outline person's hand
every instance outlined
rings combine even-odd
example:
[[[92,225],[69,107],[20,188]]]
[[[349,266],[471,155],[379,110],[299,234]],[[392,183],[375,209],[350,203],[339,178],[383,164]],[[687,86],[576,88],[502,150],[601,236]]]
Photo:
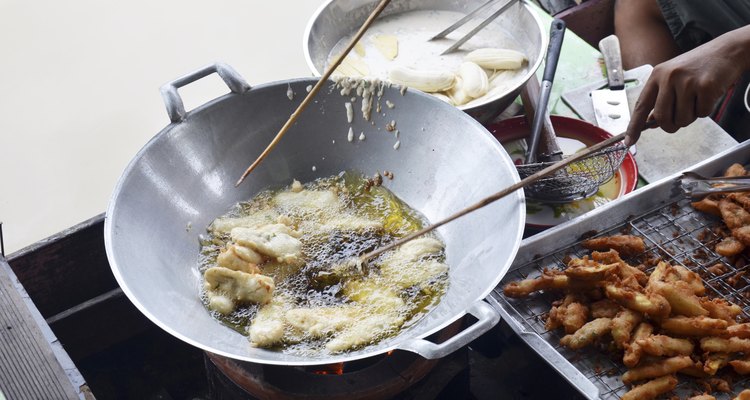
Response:
[[[714,109],[716,104],[727,90],[748,67],[748,57],[750,38],[750,25],[727,33],[697,48],[656,66],[644,87],[632,113],[631,120],[626,132],[625,145],[632,145],[637,141],[648,119],[653,119],[659,127],[670,133],[690,124],[698,118],[708,116]]]

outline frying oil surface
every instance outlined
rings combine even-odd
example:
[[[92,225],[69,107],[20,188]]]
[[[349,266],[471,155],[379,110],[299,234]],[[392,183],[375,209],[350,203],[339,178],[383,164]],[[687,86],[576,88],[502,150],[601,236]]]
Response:
[[[299,242],[301,260],[263,255],[257,273],[273,278],[273,298],[257,302],[235,301],[236,307],[230,312],[218,312],[213,305],[211,296],[232,296],[207,284],[201,295],[213,316],[243,334],[248,334],[252,346],[275,348],[299,354],[314,355],[323,352],[336,353],[364,347],[395,334],[412,324],[438,303],[447,288],[448,278],[443,243],[433,236],[420,238],[385,254],[361,267],[347,261],[387,244],[424,226],[425,219],[386,189],[355,173],[343,173],[338,176],[319,179],[303,186],[296,183],[281,190],[263,192],[246,202],[238,204],[235,210],[213,222],[202,245],[201,269],[203,273],[216,266],[220,254],[233,246],[246,245],[260,253],[267,250],[263,244],[242,242],[241,229],[269,230],[268,226],[286,226]]]

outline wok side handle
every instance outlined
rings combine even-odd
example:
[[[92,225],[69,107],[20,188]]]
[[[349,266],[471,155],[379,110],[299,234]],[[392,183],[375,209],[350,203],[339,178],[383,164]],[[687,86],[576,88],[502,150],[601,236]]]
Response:
[[[167,112],[172,123],[177,123],[182,121],[185,117],[186,113],[182,99],[177,89],[207,76],[216,72],[228,87],[232,93],[241,94],[246,92],[250,89],[250,85],[244,80],[244,78],[229,65],[221,62],[216,62],[172,81],[162,86],[160,90]]]
[[[397,346],[397,349],[404,350],[416,353],[427,359],[435,359],[444,357],[466,345],[488,331],[498,323],[500,319],[499,315],[487,302],[480,300],[472,305],[466,312],[472,315],[478,319],[478,321],[446,341],[442,343],[437,344],[424,339],[415,339],[407,341]]]

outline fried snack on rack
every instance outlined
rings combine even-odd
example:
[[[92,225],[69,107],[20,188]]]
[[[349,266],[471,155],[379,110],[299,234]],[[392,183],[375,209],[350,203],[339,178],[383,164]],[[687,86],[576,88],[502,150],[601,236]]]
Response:
[[[620,400],[647,400],[654,399],[660,395],[668,392],[674,390],[678,382],[678,380],[672,375],[668,375],[650,381],[638,386],[636,386],[622,396]]]
[[[703,379],[710,378],[709,374],[705,373],[703,364],[700,360],[692,365],[682,369],[678,372],[681,374],[696,378]],[[711,391],[708,388],[707,391]]]
[[[711,378],[707,380],[708,384],[715,390],[721,392],[727,393],[731,391],[731,388],[729,384],[726,380],[718,378]]]
[[[697,274],[680,265],[671,265],[664,261],[660,261],[654,270],[648,278],[648,282],[646,288],[651,291],[658,291],[660,284],[666,283],[669,284],[677,284],[678,282],[682,292],[701,296],[705,294],[705,287],[700,276]]]
[[[750,356],[745,357],[747,358],[734,360],[728,362],[737,374],[746,375],[750,374]]]
[[[746,246],[739,240],[732,236],[728,236],[716,245],[715,250],[720,255],[727,257],[732,257],[737,255],[741,253],[745,250]]]
[[[746,389],[744,390],[738,394],[739,395],[732,400],[750,400],[750,389]]]
[[[610,332],[612,324],[612,319],[608,318],[599,318],[589,322],[584,325],[574,333],[564,336],[560,341],[561,344],[572,349],[580,349],[593,343],[597,339],[605,335]]]
[[[746,246],[750,245],[750,225],[746,225],[732,230],[732,236],[741,243]]]
[[[666,278],[665,279],[666,282],[676,282],[678,281],[686,283],[695,295],[701,296],[705,295],[705,286],[700,275],[692,271],[681,265],[670,265],[671,268],[668,269]]]
[[[669,356],[692,355],[694,348],[694,344],[688,339],[673,338],[665,335],[652,335],[650,336],[636,341],[637,345],[641,348],[644,353],[655,356]]]
[[[611,235],[613,236],[608,236],[589,239],[582,242],[583,247],[590,250],[605,251],[612,249],[617,251],[620,256],[627,257],[634,256],[645,252],[645,243],[641,237],[630,235]]]
[[[631,334],[633,330],[642,320],[642,314],[629,309],[626,309],[619,312],[616,317],[612,321],[612,326],[611,333],[613,341],[618,348],[622,349],[630,343]]]
[[[663,296],[669,302],[672,313],[687,316],[709,316],[709,311],[702,307],[700,300],[693,292],[688,283],[684,281],[678,281],[669,283],[659,282],[654,282],[650,287],[654,292]]]
[[[733,192],[735,193],[730,193],[726,196],[728,198],[741,206],[747,210],[750,209],[750,195],[745,192]]]
[[[548,331],[563,326],[566,333],[573,333],[582,327],[588,321],[588,307],[583,304],[585,300],[582,295],[568,294],[562,302],[555,302],[559,304],[553,306],[549,312],[545,327]]]
[[[746,353],[750,353],[750,339],[742,339],[735,337],[726,338],[714,337],[705,337],[700,340],[700,345],[702,350],[710,352],[721,352],[734,353],[739,352]]]
[[[661,295],[654,293],[643,293],[632,288],[623,286],[621,281],[620,282],[610,283],[605,286],[605,293],[607,297],[615,301],[625,307],[645,314],[653,318],[659,319],[667,317],[670,313],[671,309],[669,302]]]
[[[619,267],[618,263],[606,264],[602,264],[594,260],[588,258],[588,256],[584,256],[583,258],[573,258],[568,262],[567,267],[564,271],[565,275],[573,279],[577,279],[585,281],[600,281],[607,277],[611,272]]]
[[[724,320],[711,318],[702,316],[696,317],[676,316],[662,320],[660,324],[662,329],[666,332],[680,336],[708,336],[722,333],[728,325],[728,322]]]
[[[641,322],[635,330],[630,344],[626,347],[623,358],[623,363],[630,368],[634,367],[638,364],[643,353],[643,350],[638,343],[639,340],[647,338],[653,333],[654,329],[652,325],[646,322]]]
[[[750,213],[735,202],[725,198],[719,201],[719,209],[723,220],[727,227],[731,230],[750,224]]]
[[[616,250],[613,249],[606,252],[593,251],[591,254],[591,258],[596,261],[601,263],[608,264],[616,263],[618,266],[617,274],[624,279],[631,277],[635,278],[641,286],[645,286],[648,280],[648,276],[641,270],[628,264],[622,260],[619,254]]]
[[[742,309],[737,305],[720,298],[709,299],[703,296],[700,300],[702,307],[709,311],[709,317],[728,321],[730,325],[735,323],[737,317],[742,313]],[[746,329],[750,329],[750,325],[745,328],[733,328],[739,331]],[[738,334],[733,334],[730,336],[741,336]],[[748,332],[749,336],[750,332]]]
[[[525,279],[521,281],[508,283],[503,289],[505,295],[511,297],[524,297],[529,295],[534,292],[542,290],[559,289],[567,287],[569,278],[561,271],[554,269],[544,269],[542,273],[539,277]]]
[[[726,330],[726,335],[732,337],[736,337],[744,339],[750,339],[750,323],[744,323],[738,324],[728,326]]]
[[[703,369],[706,374],[712,376],[716,375],[717,371],[725,366],[726,366],[730,359],[730,355],[727,353],[708,353],[705,355],[705,359],[703,363]]]
[[[688,400],[716,400],[716,398],[710,394],[704,393],[703,394],[695,396],[688,398]]]
[[[527,296],[534,292],[544,290],[572,290],[581,291],[590,290],[596,288],[599,282],[584,281],[568,277],[562,270],[552,269],[544,269],[542,273],[539,277],[526,279],[521,281],[508,283],[503,289],[504,294],[509,297],[519,298]]]
[[[641,380],[650,379],[672,374],[677,372],[682,369],[693,365],[694,363],[689,356],[676,356],[661,360],[653,361],[629,370],[622,375],[622,381],[627,384]]]
[[[745,170],[744,166],[738,163],[735,163],[731,165],[725,170],[723,177],[735,177],[747,175],[747,171]]]
[[[609,318],[614,318],[619,311],[623,309],[620,305],[613,301],[606,298],[601,300],[591,303],[589,307],[590,309],[591,317],[595,319],[604,317]]]
[[[722,216],[718,205],[719,197],[714,195],[710,195],[696,202],[692,202],[691,204],[696,210],[719,217]]]

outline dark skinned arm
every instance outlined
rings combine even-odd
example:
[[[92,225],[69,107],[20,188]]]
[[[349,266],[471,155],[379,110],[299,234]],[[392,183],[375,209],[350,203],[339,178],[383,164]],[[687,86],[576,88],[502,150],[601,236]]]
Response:
[[[703,45],[656,66],[644,87],[633,111],[626,135],[625,143],[629,145],[636,143],[650,114],[660,128],[671,133],[691,123],[700,117],[708,116],[728,88],[739,78],[742,73],[750,69],[750,25],[729,32]]]

